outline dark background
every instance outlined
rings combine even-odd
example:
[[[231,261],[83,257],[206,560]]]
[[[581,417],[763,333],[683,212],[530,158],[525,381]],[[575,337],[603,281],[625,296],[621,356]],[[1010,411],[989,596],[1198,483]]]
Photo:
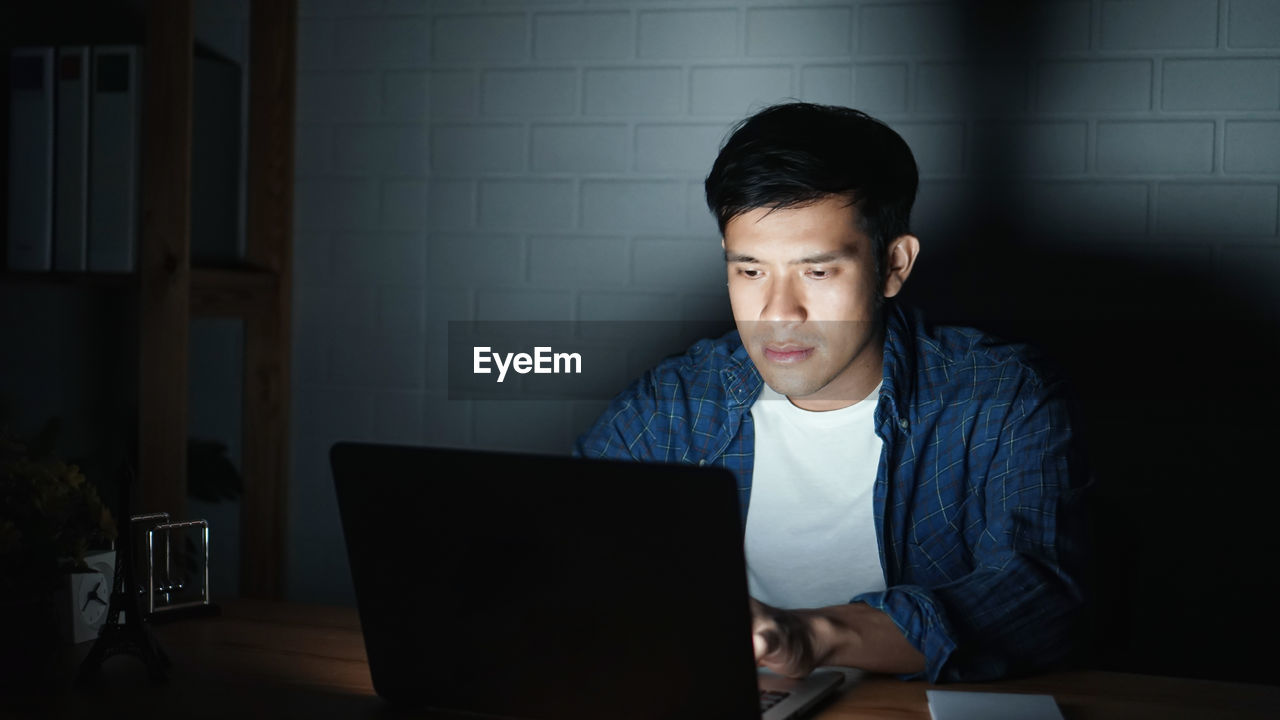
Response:
[[[1272,608],[1280,589],[1275,530],[1280,346],[1280,241],[1277,230],[1280,142],[1280,9],[1262,0],[991,2],[951,3],[581,2],[387,2],[300,2],[296,191],[293,406],[289,594],[296,601],[351,602],[350,579],[333,565],[343,551],[326,459],[332,441],[350,439],[563,453],[603,407],[603,400],[450,401],[444,349],[449,321],[725,320],[727,313],[715,227],[700,201],[700,183],[724,134],[735,121],[770,102],[794,98],[861,107],[899,130],[915,150],[923,179],[913,223],[924,249],[904,296],[935,321],[968,325],[1040,346],[1071,376],[1095,476],[1090,521],[1094,552],[1091,665],[1103,668],[1275,683],[1280,625]],[[129,291],[109,286],[46,286],[7,279],[0,289],[0,397],[12,427],[28,433],[53,414],[65,420],[64,453],[90,462],[122,444],[134,386]],[[192,425],[223,436],[237,453],[238,327],[193,325]],[[244,4],[197,2],[197,38],[243,64]],[[130,36],[136,25],[80,18],[54,34]],[[20,3],[6,6],[6,43],[51,41],[18,31]],[[222,555],[235,578],[233,546]]]

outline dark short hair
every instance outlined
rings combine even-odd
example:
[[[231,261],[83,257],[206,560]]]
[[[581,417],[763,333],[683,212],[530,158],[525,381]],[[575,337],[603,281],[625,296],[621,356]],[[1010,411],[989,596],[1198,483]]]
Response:
[[[739,123],[721,149],[705,182],[706,202],[716,217],[722,236],[729,220],[753,209],[801,207],[832,195],[847,196],[858,211],[859,229],[872,240],[875,274],[883,283],[885,255],[890,241],[909,232],[909,220],[918,185],[917,165],[908,146],[898,134],[882,122],[851,108],[797,102],[771,106]]]

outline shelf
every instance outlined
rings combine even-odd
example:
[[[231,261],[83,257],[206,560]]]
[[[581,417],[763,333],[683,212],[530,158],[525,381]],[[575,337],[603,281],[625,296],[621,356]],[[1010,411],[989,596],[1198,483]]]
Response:
[[[43,272],[2,270],[0,274],[0,285],[18,286],[23,285],[32,285],[119,288],[136,288],[139,282],[136,273],[108,273],[86,272],[44,271]]]
[[[245,245],[244,264],[230,267],[191,265],[191,172],[194,64],[193,0],[53,0],[48,3],[0,3],[0,43],[98,43],[109,37],[146,44],[141,111],[143,124],[137,273],[84,273],[0,271],[0,288],[79,287],[127,290],[136,295],[138,404],[135,512],[164,510],[183,516],[187,495],[188,365],[191,316],[233,316],[244,320],[244,362],[240,594],[250,597],[280,597],[284,590],[289,464],[290,356],[294,122],[296,94],[297,0],[252,0],[249,4],[249,36]]]
[[[0,39],[6,46],[27,45],[90,44],[100,43],[127,44],[143,43],[145,39],[145,16],[141,3],[125,0],[43,0],[39,2],[16,2],[11,0],[0,5]]]
[[[251,314],[266,312],[276,300],[279,281],[278,274],[270,270],[248,266],[236,267],[192,267],[191,274],[190,308],[192,315],[205,316],[232,316],[243,317]]]
[[[191,267],[190,310],[192,314],[202,316],[242,316],[268,311],[275,299],[279,283],[278,274],[268,269],[247,266],[233,267]],[[33,272],[1,270],[0,275],[0,286],[62,286],[86,288],[125,289],[137,289],[140,281],[136,273],[63,272],[59,271]]]

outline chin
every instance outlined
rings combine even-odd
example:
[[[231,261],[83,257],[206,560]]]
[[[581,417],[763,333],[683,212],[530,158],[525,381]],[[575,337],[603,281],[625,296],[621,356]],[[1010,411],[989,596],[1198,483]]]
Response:
[[[790,398],[798,398],[802,399],[820,390],[826,384],[806,376],[798,376],[792,373],[768,372],[761,372],[762,378],[774,391]]]

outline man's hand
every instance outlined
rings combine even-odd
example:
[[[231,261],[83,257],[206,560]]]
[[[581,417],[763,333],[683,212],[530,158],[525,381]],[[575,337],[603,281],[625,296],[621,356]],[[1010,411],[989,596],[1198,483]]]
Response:
[[[769,606],[750,597],[753,620],[753,640],[757,664],[779,674],[791,677],[803,677],[819,665],[819,651],[815,646],[815,638],[811,620],[803,611],[789,611]]]
[[[925,657],[908,642],[889,616],[862,603],[803,610],[786,610],[773,607],[750,598],[753,617],[753,640],[757,664],[779,674],[791,677],[803,677],[817,667],[830,665],[852,667],[870,671],[905,674],[919,672],[925,669]]]

